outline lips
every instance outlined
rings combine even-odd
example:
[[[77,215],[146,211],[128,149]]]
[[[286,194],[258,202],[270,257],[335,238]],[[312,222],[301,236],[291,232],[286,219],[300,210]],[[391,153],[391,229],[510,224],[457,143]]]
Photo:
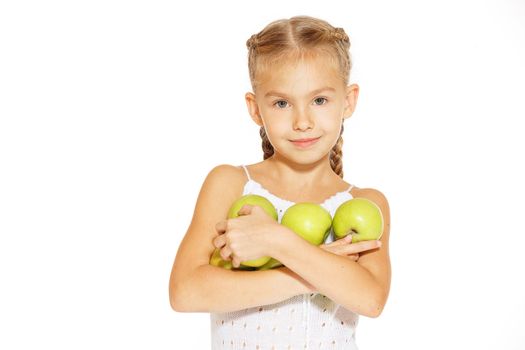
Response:
[[[320,137],[316,137],[318,138],[307,138],[292,140],[290,140],[293,144],[301,148],[304,148],[309,146],[315,143],[319,140]]]
[[[318,139],[319,138],[306,138],[302,139],[292,140],[292,142],[307,142]]]

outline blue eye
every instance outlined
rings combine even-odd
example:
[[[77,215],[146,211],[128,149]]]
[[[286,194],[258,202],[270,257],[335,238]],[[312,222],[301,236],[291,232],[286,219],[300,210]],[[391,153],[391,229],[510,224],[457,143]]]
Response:
[[[287,101],[281,100],[278,101],[273,104],[278,106],[277,107],[281,109],[285,107],[286,107],[287,103]]]
[[[288,106],[288,102],[285,100],[277,100],[273,105],[278,107],[279,109],[283,109],[287,107]],[[319,98],[314,99],[314,104],[317,105],[323,105],[327,103],[328,101],[328,99],[323,97],[317,97]]]
[[[317,105],[322,105],[326,103],[327,101],[327,99],[323,97],[319,97],[315,99],[314,102]],[[321,101],[321,103],[316,103],[319,101]]]

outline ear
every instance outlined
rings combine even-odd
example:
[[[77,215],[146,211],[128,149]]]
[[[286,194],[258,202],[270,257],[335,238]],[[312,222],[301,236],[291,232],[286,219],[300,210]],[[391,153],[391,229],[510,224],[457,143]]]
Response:
[[[257,125],[262,126],[263,126],[263,123],[255,97],[254,93],[249,92],[245,94],[245,98],[248,110],[249,113],[252,119]]]
[[[355,109],[359,93],[359,86],[356,84],[352,84],[348,86],[347,85],[346,92],[345,101],[346,105],[345,106],[344,115],[343,119],[347,119],[351,117]]]

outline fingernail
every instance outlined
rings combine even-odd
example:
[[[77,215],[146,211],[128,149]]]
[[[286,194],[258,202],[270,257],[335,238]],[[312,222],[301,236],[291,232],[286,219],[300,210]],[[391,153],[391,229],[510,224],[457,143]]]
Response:
[[[377,242],[378,246],[378,247],[382,246],[382,242],[380,241]]]
[[[345,239],[346,241],[351,242],[352,240],[352,235],[350,234],[346,236]]]

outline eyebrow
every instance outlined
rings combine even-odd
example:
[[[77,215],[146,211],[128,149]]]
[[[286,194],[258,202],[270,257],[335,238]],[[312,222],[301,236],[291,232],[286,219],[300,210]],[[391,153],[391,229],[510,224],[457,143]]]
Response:
[[[311,94],[308,95],[315,95],[321,92],[326,91],[330,91],[334,92],[336,91],[335,88],[327,86],[319,89],[317,89],[309,93]],[[283,93],[276,91],[270,91],[266,93],[264,97],[275,96],[277,96],[290,97],[284,93]]]

